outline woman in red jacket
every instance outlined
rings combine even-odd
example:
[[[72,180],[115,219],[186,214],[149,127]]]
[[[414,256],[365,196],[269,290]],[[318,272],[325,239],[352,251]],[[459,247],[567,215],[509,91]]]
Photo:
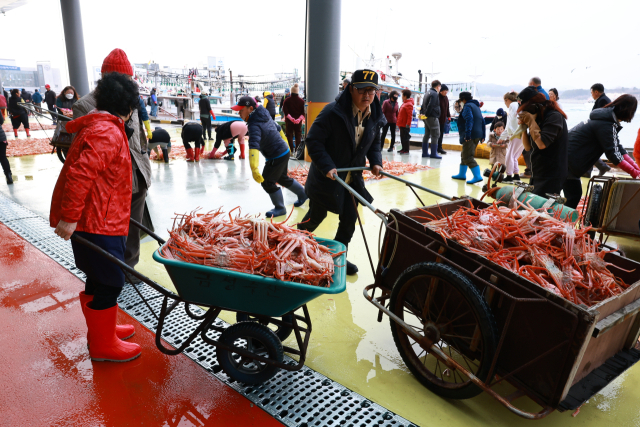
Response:
[[[128,76],[118,73],[108,73],[99,81],[95,93],[97,108],[87,115],[66,124],[67,131],[76,135],[54,189],[50,213],[50,224],[61,238],[69,240],[74,233],[97,245],[117,258],[124,261],[125,244],[129,226],[132,185],[131,166],[128,137],[134,130],[126,125],[132,114],[140,106],[137,86]],[[93,251],[72,240],[72,245],[76,266],[87,275],[85,291],[80,293],[80,300],[88,329],[89,354],[93,360],[125,362],[138,357],[141,350],[137,344],[121,341],[134,335],[134,327],[130,325],[116,325],[118,308],[117,299],[124,284],[124,274],[120,268]]]
[[[398,154],[409,154],[410,136],[410,128],[413,116],[414,102],[411,91],[405,88],[402,92],[402,99],[403,103],[399,110],[397,122],[397,126],[400,130],[400,134],[402,149]]]

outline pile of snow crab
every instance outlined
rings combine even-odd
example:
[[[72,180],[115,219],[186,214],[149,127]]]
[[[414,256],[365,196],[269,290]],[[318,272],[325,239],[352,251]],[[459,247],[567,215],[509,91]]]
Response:
[[[410,163],[383,160],[383,171],[395,176],[402,176],[400,175],[415,173],[422,170],[432,169],[428,166]],[[295,179],[304,186],[308,173],[308,169],[304,167],[300,166],[288,170],[289,176]],[[365,181],[374,179],[378,180],[384,178],[382,175],[376,176],[369,171],[363,171],[363,177]],[[366,166],[369,166],[368,161]]]
[[[8,145],[6,151],[7,157],[16,157],[28,155],[46,154],[51,153],[52,149],[49,138],[20,138],[18,139],[8,139]]]
[[[623,292],[629,286],[609,270],[611,266],[622,271],[627,271],[604,261],[604,257],[609,251],[601,250],[598,245],[588,234],[591,227],[576,228],[574,223],[560,219],[559,213],[553,216],[522,204],[513,209],[495,204],[484,209],[461,208],[448,217],[437,217],[429,212],[421,210],[429,216],[416,218],[429,221],[424,226],[462,245],[470,252],[481,255],[489,260],[574,303],[590,306]]]
[[[283,223],[268,222],[263,219],[240,214],[240,208],[236,207],[227,214],[221,208],[207,213],[193,212],[177,215],[174,220],[173,229],[169,232],[170,238],[160,253],[163,257],[180,261],[227,269],[240,272],[322,287],[329,287],[335,267],[333,258],[344,252],[332,253],[330,249],[314,240],[311,233],[296,229]]]

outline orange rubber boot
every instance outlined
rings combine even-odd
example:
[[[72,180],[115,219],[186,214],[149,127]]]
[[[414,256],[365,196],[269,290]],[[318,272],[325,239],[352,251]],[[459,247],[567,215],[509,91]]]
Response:
[[[186,160],[188,162],[193,162],[194,160],[194,150],[191,148],[189,148],[187,149],[186,150],[187,155]]]
[[[119,339],[123,340],[131,338],[135,333],[135,326],[128,324],[123,325],[116,325],[116,334]],[[93,300],[94,296],[90,295],[86,295],[84,291],[79,293],[82,310],[86,319],[85,308],[85,304]],[[87,333],[87,342],[89,342],[89,336]]]
[[[92,360],[97,361],[127,362],[140,356],[141,352],[141,348],[138,344],[122,341],[116,336],[115,330],[118,307],[116,306],[103,310],[94,310],[89,306],[90,302],[84,305],[86,321],[89,331],[89,353]]]
[[[245,159],[245,144],[243,143],[238,145],[240,145],[240,149],[241,155],[240,153],[239,159]]]

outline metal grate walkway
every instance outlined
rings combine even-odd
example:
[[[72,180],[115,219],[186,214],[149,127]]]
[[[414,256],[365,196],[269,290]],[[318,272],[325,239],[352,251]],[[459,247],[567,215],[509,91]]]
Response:
[[[233,381],[224,374],[218,365],[214,348],[206,344],[198,337],[183,353],[213,375],[237,391],[285,425],[292,427],[340,426],[353,427],[385,426],[390,427],[417,427],[409,421],[305,366],[299,372],[280,371],[269,381],[259,386],[249,386]],[[56,236],[46,220],[0,193],[0,221],[79,278],[84,281],[86,275],[76,268],[70,241],[65,241]],[[157,322],[131,284],[126,284],[118,300],[119,307],[152,331],[156,330]],[[198,322],[188,317],[182,307],[177,307],[166,320],[162,338],[173,346],[179,346],[197,326]],[[161,294],[144,283],[136,286],[157,314],[162,302]],[[219,319],[214,323],[224,328],[230,325]],[[215,339],[219,337],[219,332],[209,331],[208,335]],[[194,314],[202,314],[203,310],[192,306]],[[293,360],[285,355],[285,362],[293,364]]]

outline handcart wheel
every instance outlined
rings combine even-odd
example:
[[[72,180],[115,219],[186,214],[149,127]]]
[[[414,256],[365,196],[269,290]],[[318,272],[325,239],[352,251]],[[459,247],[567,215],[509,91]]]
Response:
[[[68,152],[68,148],[60,147],[56,147],[56,153],[60,161],[63,163],[65,162]]]
[[[235,345],[259,356],[281,362],[283,361],[283,350],[282,345],[275,333],[265,326],[255,322],[243,322],[232,325],[223,331],[219,339],[223,343],[231,346]],[[278,368],[238,354],[218,347],[216,350],[218,362],[223,371],[233,380],[247,384],[260,384],[272,378],[277,372]]]
[[[439,263],[420,263],[407,268],[397,280],[392,289],[390,300],[390,310],[418,333],[430,339],[446,354],[467,370],[484,382],[491,378],[490,368],[495,352],[497,340],[497,330],[493,316],[485,301],[470,281],[455,269]],[[464,399],[473,397],[483,392],[468,377],[458,370],[449,368],[425,349],[403,330],[400,324],[390,319],[392,333],[397,347],[405,363],[417,379],[428,389],[442,397],[454,399]]]
[[[291,327],[276,325],[263,318],[262,319],[242,313],[236,313],[236,322],[243,322],[248,321],[257,322],[265,326],[271,325],[271,329],[277,336],[281,341],[285,341],[289,337],[293,330]],[[293,323],[293,315],[285,315],[281,317],[281,321],[288,323]]]

